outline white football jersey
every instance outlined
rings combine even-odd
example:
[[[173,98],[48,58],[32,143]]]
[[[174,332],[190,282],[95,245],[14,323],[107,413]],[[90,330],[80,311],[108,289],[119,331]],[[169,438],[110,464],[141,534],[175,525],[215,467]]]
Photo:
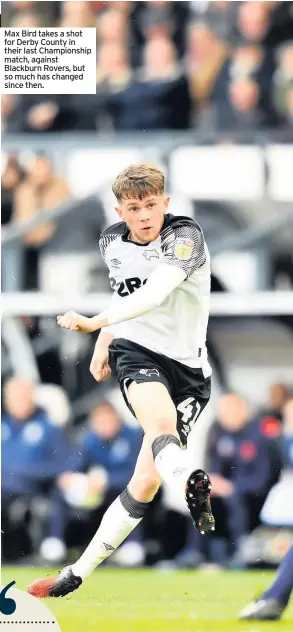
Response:
[[[209,314],[210,284],[211,277],[209,252],[201,229],[194,219],[166,214],[160,234],[157,239],[147,244],[140,244],[129,240],[129,230],[124,222],[114,224],[103,232],[99,243],[102,256],[109,270],[110,285],[114,293],[114,305],[143,285],[160,262],[181,268],[186,274],[185,280],[157,307],[144,315],[110,326],[115,338],[125,338],[191,367],[197,368],[201,367],[205,376],[208,377],[212,371],[207,359],[206,336]]]

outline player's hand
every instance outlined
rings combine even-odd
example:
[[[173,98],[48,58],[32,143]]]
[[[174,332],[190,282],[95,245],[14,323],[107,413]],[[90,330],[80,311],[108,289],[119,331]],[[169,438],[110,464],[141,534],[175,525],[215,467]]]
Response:
[[[109,358],[108,348],[104,348],[96,347],[91,361],[90,367],[90,371],[96,381],[99,382],[105,381],[111,377],[111,370],[108,362]]]
[[[42,103],[32,107],[28,113],[28,120],[29,124],[32,128],[39,129],[48,129],[54,121],[58,113],[58,108],[56,104],[52,102],[48,102],[46,103]]]
[[[71,487],[70,486],[75,475],[73,472],[65,472],[59,476],[57,481],[59,489],[66,490]]]
[[[212,494],[219,496],[226,497],[231,495],[234,491],[234,487],[232,482],[227,479],[226,479],[220,475],[214,474],[210,474],[210,478],[212,485]]]
[[[69,311],[62,315],[57,316],[57,324],[63,328],[73,331],[77,331],[83,333],[88,333],[92,332],[96,330],[96,328],[92,321],[92,319],[81,315],[73,311]]]
[[[106,472],[103,468],[94,468],[88,475],[88,487],[90,492],[96,492],[100,493],[105,492],[108,486],[108,476]]]

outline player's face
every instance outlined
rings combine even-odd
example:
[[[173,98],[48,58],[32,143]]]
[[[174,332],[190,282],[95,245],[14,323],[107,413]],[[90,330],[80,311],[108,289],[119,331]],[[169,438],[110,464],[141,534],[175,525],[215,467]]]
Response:
[[[130,231],[130,238],[140,243],[148,243],[155,240],[159,235],[164,221],[164,217],[169,205],[170,198],[163,195],[149,195],[141,200],[137,197],[129,198],[121,200],[120,205],[116,210],[119,216],[127,225]]]

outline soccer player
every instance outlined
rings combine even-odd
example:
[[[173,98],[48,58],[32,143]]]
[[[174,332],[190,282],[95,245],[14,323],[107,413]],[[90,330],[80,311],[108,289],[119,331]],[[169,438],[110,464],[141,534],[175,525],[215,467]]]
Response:
[[[201,228],[192,218],[168,214],[169,197],[164,194],[164,175],[157,167],[146,164],[130,165],[118,175],[112,187],[117,201],[116,210],[121,221],[106,229],[100,239],[100,250],[108,269],[113,296],[109,308],[99,315],[89,318],[73,312],[57,317],[58,324],[65,329],[86,333],[101,329],[95,348],[90,369],[97,382],[110,377],[112,366],[116,370],[123,397],[144,431],[144,437],[134,473],[127,487],[107,510],[93,539],[78,561],[71,566],[65,567],[58,577],[35,581],[28,590],[36,596],[63,596],[79,587],[95,568],[118,547],[141,520],[160,486],[162,480],[183,492],[195,527],[202,535],[215,530],[215,524],[210,503],[210,480],[206,473],[190,464],[185,450],[188,434],[210,398],[211,370],[207,356],[206,335],[209,313],[210,283],[210,258]]]
[[[264,592],[260,598],[247,605],[242,611],[239,616],[241,620],[277,620],[281,618],[283,612],[287,606],[293,589],[293,546],[291,546],[281,564],[276,577],[274,581],[267,591]]]

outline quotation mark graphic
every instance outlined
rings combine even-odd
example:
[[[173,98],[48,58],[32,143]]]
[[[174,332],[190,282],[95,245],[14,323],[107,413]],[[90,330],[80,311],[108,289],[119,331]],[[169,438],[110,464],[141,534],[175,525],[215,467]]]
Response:
[[[7,591],[17,582],[13,581],[12,581],[5,587],[3,589],[0,594],[0,612],[5,615],[11,615],[15,612],[16,608],[16,602],[11,598],[6,597],[6,595]]]

